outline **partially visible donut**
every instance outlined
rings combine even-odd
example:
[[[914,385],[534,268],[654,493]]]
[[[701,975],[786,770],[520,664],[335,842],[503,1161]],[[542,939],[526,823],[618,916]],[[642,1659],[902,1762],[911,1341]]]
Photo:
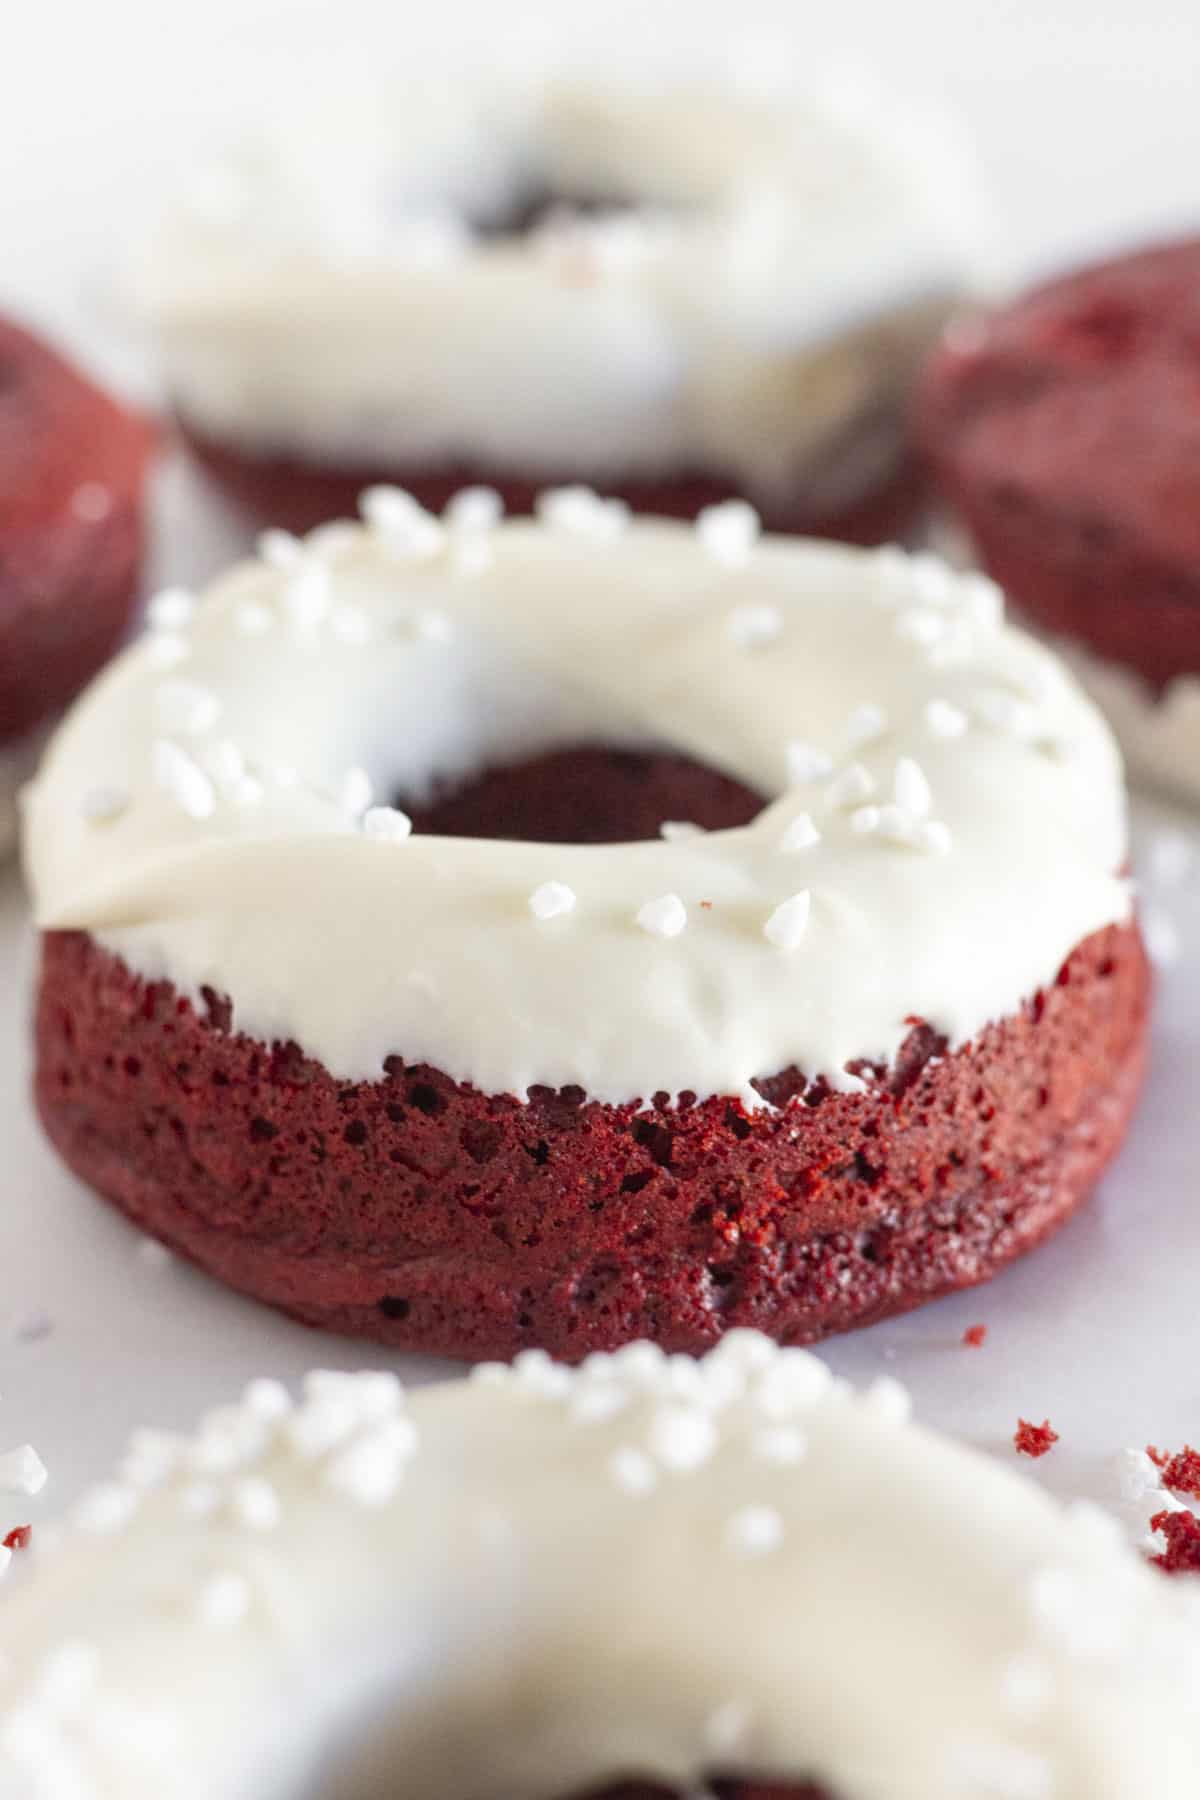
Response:
[[[14,790],[27,771],[23,743],[36,726],[62,709],[113,652],[127,628],[135,600],[142,547],[142,486],[152,439],[148,425],[99,390],[46,345],[15,324],[0,317],[0,851],[12,834]]]
[[[436,511],[462,486],[485,481],[518,513],[547,485],[583,481],[655,514],[681,517],[739,494],[753,500],[770,528],[886,541],[910,522],[919,490],[905,418],[914,375],[942,321],[969,284],[972,255],[959,148],[883,96],[856,110],[821,88],[765,94],[725,81],[634,90],[613,83],[559,80],[540,86],[464,83],[451,92],[374,87],[306,110],[302,128],[274,123],[181,197],[147,256],[140,287],[183,429],[214,472],[269,522],[302,530],[351,509],[361,487],[395,481]]]
[[[226,1281],[311,1323],[448,1354],[505,1355],[539,1344],[570,1360],[642,1335],[695,1351],[738,1324],[804,1342],[986,1278],[1069,1216],[1119,1145],[1138,1090],[1146,1039],[1149,977],[1128,894],[1123,796],[1117,754],[1102,723],[1051,655],[1006,626],[993,584],[925,559],[756,537],[748,509],[717,510],[688,530],[574,492],[546,496],[540,521],[488,525],[484,495],[470,495],[441,523],[392,490],[367,496],[368,526],[328,526],[303,542],[276,535],[194,607],[178,593],[151,613],[157,629],[109,670],[60,731],[28,796],[27,861],[44,938],[37,1018],[37,1100],[46,1131],[74,1170],[139,1224]]]
[[[1048,283],[993,315],[949,331],[928,372],[919,409],[922,440],[947,502],[965,524],[982,560],[1030,620],[1061,642],[1117,728],[1134,771],[1200,800],[1200,239],[1115,258]]]
[[[85,1495],[65,1533],[0,1606],[0,1792],[37,1800],[373,1800],[402,1791],[408,1800],[487,1794],[501,1800],[552,1800],[625,1778],[690,1792],[705,1776],[744,1800],[1194,1800],[1200,1773],[1200,1586],[1163,1580],[1096,1506],[1063,1504],[1014,1470],[909,1423],[906,1392],[886,1377],[858,1396],[809,1354],[737,1332],[699,1364],[640,1343],[571,1373],[538,1354],[406,1397],[392,1374],[312,1374],[298,1407],[276,1381],[254,1381],[238,1404],[208,1413],[193,1436],[138,1431],[116,1478]]]

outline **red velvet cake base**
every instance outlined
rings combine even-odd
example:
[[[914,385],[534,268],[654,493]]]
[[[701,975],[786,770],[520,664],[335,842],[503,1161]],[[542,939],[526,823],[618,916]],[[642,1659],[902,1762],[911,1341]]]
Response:
[[[356,517],[359,494],[379,482],[401,486],[431,511],[438,512],[462,488],[483,483],[500,493],[507,512],[517,515],[531,514],[536,496],[546,489],[579,481],[627,501],[635,512],[690,520],[704,507],[739,496],[736,484],[685,471],[675,480],[591,481],[586,473],[564,470],[518,476],[466,465],[436,469],[333,468],[286,458],[257,458],[237,453],[182,425],[187,444],[223,488],[261,522],[301,533],[334,517]],[[860,544],[877,544],[903,538],[913,525],[922,507],[923,489],[915,460],[907,459],[891,476],[845,507],[832,512],[806,505],[802,493],[780,507],[757,502],[766,530],[832,538]]]
[[[143,540],[142,487],[153,438],[149,425],[117,405],[28,333],[0,319],[0,744],[17,738],[67,703],[112,653],[127,628],[135,600]]]
[[[1117,259],[1046,285],[982,323],[977,336],[952,335],[929,367],[919,407],[919,433],[939,487],[970,532],[983,563],[1039,627],[1088,646],[1102,658],[1137,671],[1158,691],[1177,674],[1200,672],[1200,240]]]
[[[837,1093],[792,1071],[760,1084],[778,1110],[746,1113],[735,1100],[649,1097],[645,1110],[592,1103],[579,1089],[533,1089],[528,1103],[481,1093],[396,1053],[379,1082],[341,1083],[291,1044],[266,1045],[238,1033],[230,1002],[209,992],[197,1009],[165,983],[145,983],[83,933],[45,936],[36,1023],[38,1108],[49,1136],[75,1172],[146,1230],[230,1285],[314,1325],[433,1353],[502,1358],[535,1344],[569,1360],[640,1337],[698,1353],[732,1326],[754,1326],[787,1343],[806,1343],[985,1279],[1061,1224],[1086,1195],[1121,1141],[1140,1085],[1146,1041],[1150,976],[1135,926],[1098,932],[1072,953],[1053,986],[954,1054],[917,1021],[893,1070],[872,1073],[864,1093]]]

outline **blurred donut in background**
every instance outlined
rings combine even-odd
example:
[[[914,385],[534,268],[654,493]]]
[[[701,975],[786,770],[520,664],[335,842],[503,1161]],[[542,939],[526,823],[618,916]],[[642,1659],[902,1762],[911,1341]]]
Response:
[[[11,321],[0,318],[0,856],[15,838],[15,793],[30,765],[36,729],[75,696],[116,647],[128,625],[136,598],[143,543],[143,483],[153,438],[149,425],[101,391],[45,344]]]
[[[945,501],[970,534],[976,553],[1034,625],[1054,636],[1117,730],[1134,773],[1200,802],[1200,239],[1118,257],[1040,286],[993,316],[950,328],[930,367],[919,406],[921,434]]]
[[[529,88],[467,86],[365,93],[316,117],[309,106],[199,176],[151,241],[134,284],[158,345],[166,389],[192,446],[253,512],[298,531],[350,511],[364,485],[396,481],[435,511],[466,484],[497,487],[509,512],[528,512],[538,489],[578,481],[664,516],[686,516],[736,493],[753,501],[768,528],[879,541],[898,535],[913,516],[918,491],[905,428],[915,371],[970,280],[973,206],[964,203],[963,158],[926,116],[821,90],[765,95],[729,83],[641,89],[560,81]]]

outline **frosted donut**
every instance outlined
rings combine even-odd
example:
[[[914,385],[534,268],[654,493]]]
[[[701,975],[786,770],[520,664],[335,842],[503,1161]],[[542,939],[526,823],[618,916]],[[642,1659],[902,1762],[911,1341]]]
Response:
[[[143,538],[143,486],[152,438],[146,422],[118,405],[49,347],[12,321],[0,317],[0,859],[12,847],[16,825],[16,794],[36,758],[34,731],[77,693],[115,647],[128,626],[135,602]]]
[[[983,1278],[1046,1234],[1080,1200],[1120,1141],[1143,1066],[1147,972],[1129,901],[1121,769],[1106,728],[1052,655],[1004,623],[997,589],[925,558],[758,537],[748,508],[719,509],[685,529],[573,491],[546,496],[540,522],[489,524],[478,493],[438,521],[387,489],[366,496],[366,527],[341,523],[300,542],[277,534],[199,602],[172,593],[154,607],[155,630],[107,671],[57,734],[27,800],[28,869],[44,939],[38,1022],[37,1099],[46,1129],[73,1169],[138,1223],[231,1284],[317,1324],[453,1354],[507,1355],[535,1343],[571,1358],[642,1335],[694,1350],[739,1323],[803,1341]]]
[[[136,282],[180,419],[211,465],[269,520],[303,529],[348,508],[369,481],[398,481],[435,509],[465,482],[489,481],[522,513],[546,484],[586,480],[648,511],[690,517],[701,504],[745,493],[775,529],[835,528],[837,535],[888,537],[914,497],[903,424],[913,375],[950,307],[966,288],[973,255],[959,146],[880,98],[855,110],[821,90],[766,95],[723,83],[643,89],[555,80],[542,87],[469,85],[356,91],[268,126],[183,195],[149,248]]]
[[[193,1437],[137,1432],[117,1478],[84,1496],[72,1523],[0,1609],[0,1790],[27,1800],[364,1800],[397,1790],[417,1797],[480,1793],[548,1800],[626,1776],[686,1787],[713,1773],[835,1800],[1193,1800],[1200,1771],[1200,1589],[1152,1571],[1098,1507],[1062,1504],[1012,1470],[909,1423],[906,1392],[888,1379],[857,1396],[809,1354],[737,1332],[700,1364],[640,1344],[571,1373],[538,1354],[406,1397],[391,1374],[313,1374],[297,1407],[275,1381],[252,1382],[240,1404],[211,1412]]]

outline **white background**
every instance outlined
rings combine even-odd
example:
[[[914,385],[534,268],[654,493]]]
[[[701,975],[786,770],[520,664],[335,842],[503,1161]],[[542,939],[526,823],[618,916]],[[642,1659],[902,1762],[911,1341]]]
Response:
[[[56,327],[97,362],[137,387],[146,379],[138,346],[120,331],[106,294],[112,270],[157,191],[257,95],[302,111],[313,104],[329,62],[364,57],[418,75],[465,60],[486,67],[542,58],[588,64],[611,53],[627,59],[861,64],[958,112],[975,139],[997,264],[1017,272],[1047,266],[1078,247],[1117,242],[1200,221],[1200,15],[1196,0],[998,0],[986,6],[963,0],[844,0],[820,7],[755,0],[502,6],[491,0],[439,0],[436,5],[215,0],[185,7],[149,0],[40,5],[23,0],[0,23],[0,303]],[[1155,884],[1158,902],[1182,929],[1183,955],[1162,981],[1151,1085],[1130,1146],[1094,1205],[1055,1242],[993,1285],[828,1347],[832,1362],[858,1379],[888,1368],[912,1384],[924,1415],[1004,1454],[1018,1414],[1054,1420],[1063,1442],[1038,1472],[1064,1489],[1106,1494],[1106,1457],[1119,1445],[1200,1435],[1200,1107],[1200,861],[1185,882]],[[76,1187],[42,1145],[25,1097],[29,936],[15,872],[0,877],[0,1445],[33,1439],[53,1471],[43,1503],[0,1503],[0,1527],[53,1510],[113,1459],[124,1431],[137,1422],[183,1423],[253,1374],[379,1361],[379,1352],[313,1336],[231,1296],[181,1266],[150,1267],[129,1230]],[[232,532],[173,472],[159,522],[158,572],[197,576],[228,553]],[[1143,843],[1158,842],[1164,825],[1199,835],[1178,816],[1139,806]],[[984,1350],[963,1350],[961,1332],[978,1319],[991,1327]]]

